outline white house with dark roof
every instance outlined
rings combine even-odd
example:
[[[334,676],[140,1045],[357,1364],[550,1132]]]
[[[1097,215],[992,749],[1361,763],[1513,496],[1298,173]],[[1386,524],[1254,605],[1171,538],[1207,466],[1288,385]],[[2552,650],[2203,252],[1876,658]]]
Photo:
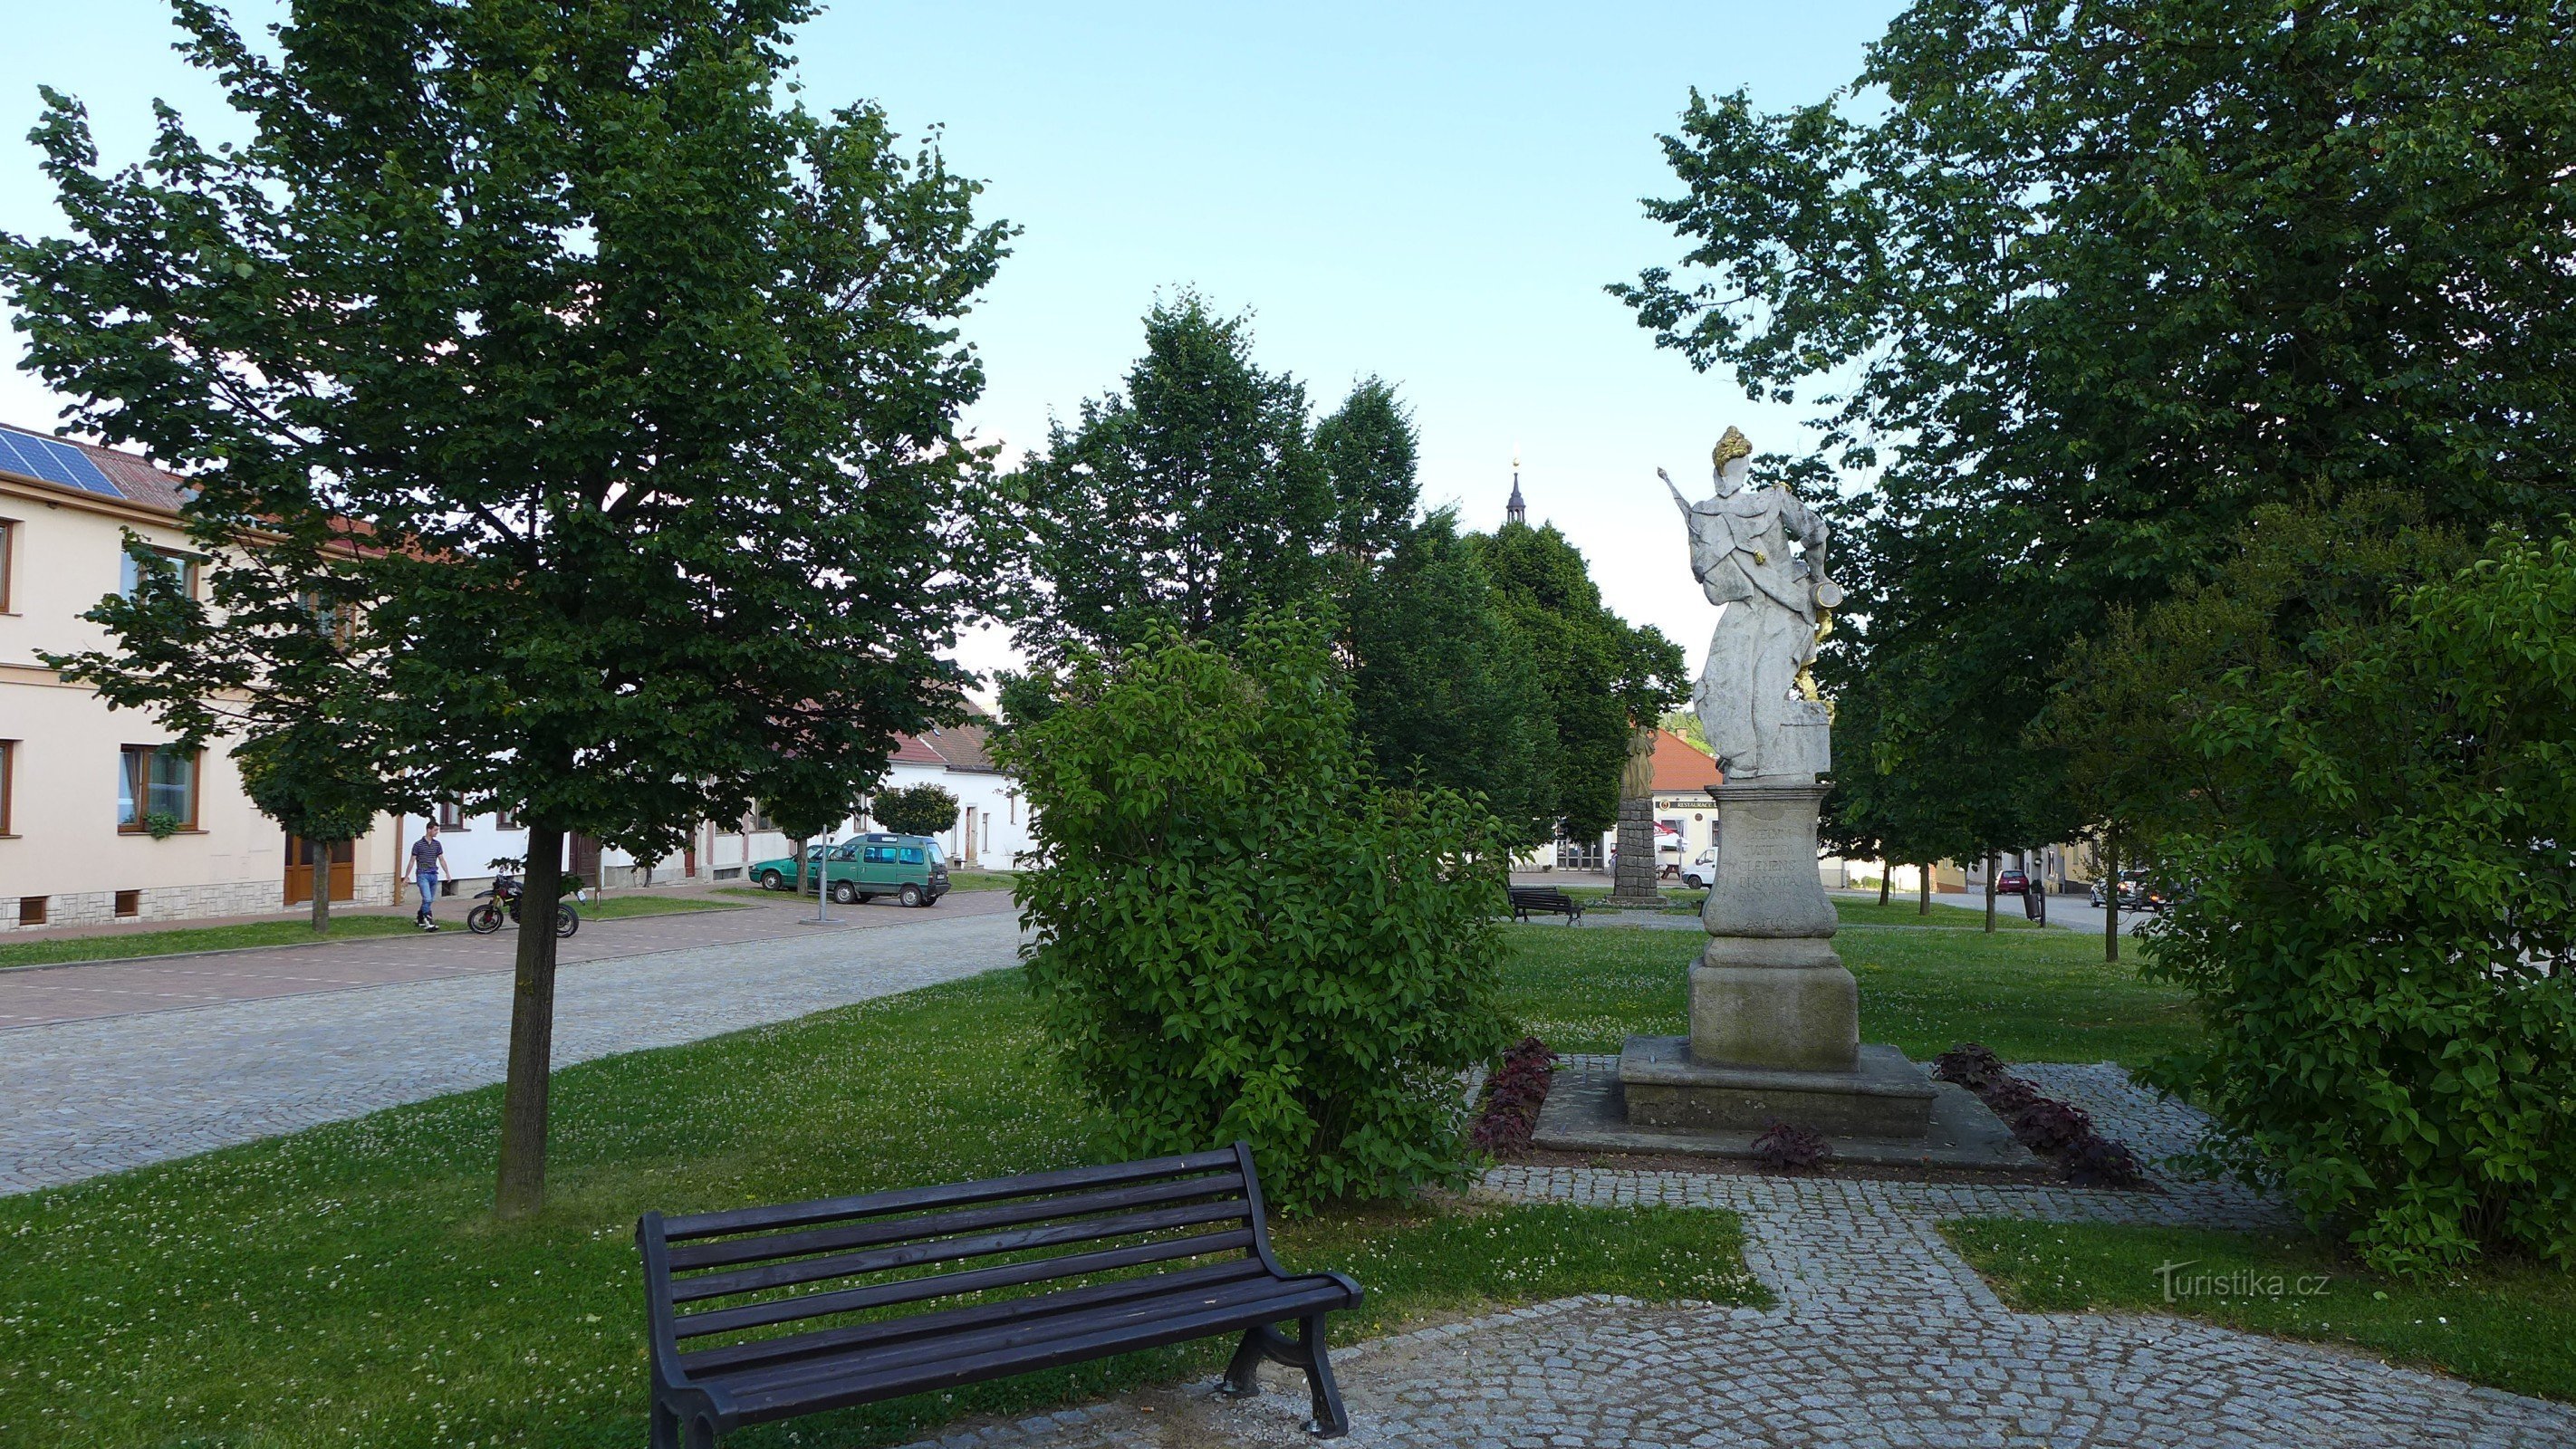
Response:
[[[111,710],[91,687],[66,681],[37,658],[103,646],[108,636],[81,616],[106,596],[132,589],[137,565],[123,549],[123,531],[138,533],[196,588],[201,558],[178,522],[185,482],[137,455],[0,424],[0,932],[51,926],[170,920],[304,910],[315,885],[302,845],[251,805],[223,740],[183,753],[149,713]],[[332,899],[365,904],[390,900],[399,848],[381,820],[373,834],[343,847],[326,872]]]
[[[958,815],[939,837],[953,867],[1009,871],[1033,847],[1028,804],[1017,782],[992,760],[987,745],[987,726],[978,720],[898,737],[881,789],[928,783],[945,788],[959,799]],[[756,814],[729,830],[713,823],[704,828],[691,858],[706,860],[716,880],[742,879],[748,863],[791,855],[793,843]],[[836,829],[836,837],[882,828],[863,810]]]

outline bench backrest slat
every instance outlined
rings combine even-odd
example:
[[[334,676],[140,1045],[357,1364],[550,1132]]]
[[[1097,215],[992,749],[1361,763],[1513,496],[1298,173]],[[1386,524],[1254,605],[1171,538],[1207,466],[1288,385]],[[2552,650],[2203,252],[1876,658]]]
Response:
[[[679,1243],[669,1248],[669,1261],[674,1271],[691,1271],[893,1243],[1208,1197],[1243,1195],[1239,1173],[1178,1178],[1047,1197],[1025,1198],[944,1213],[895,1218],[872,1218],[849,1224],[758,1236]]]
[[[675,1316],[674,1338],[683,1339],[806,1319],[1142,1266],[1219,1252],[1251,1250],[1255,1240],[1251,1228],[1222,1233],[1158,1240],[1117,1248],[785,1298]]]
[[[696,1238],[812,1226],[840,1220],[961,1206],[1026,1196],[1235,1168],[1240,1164],[1233,1150],[1219,1150],[1136,1162],[1057,1170],[975,1182],[901,1189],[857,1196],[665,1218],[661,1223],[664,1240],[675,1244]]]
[[[1084,1217],[1045,1226],[1016,1227],[960,1236],[932,1237],[862,1251],[770,1263],[673,1279],[672,1296],[674,1302],[689,1302],[920,1265],[1164,1231],[1222,1221],[1242,1221],[1248,1216],[1248,1203],[1239,1197],[1224,1201],[1187,1204],[1102,1216]]]

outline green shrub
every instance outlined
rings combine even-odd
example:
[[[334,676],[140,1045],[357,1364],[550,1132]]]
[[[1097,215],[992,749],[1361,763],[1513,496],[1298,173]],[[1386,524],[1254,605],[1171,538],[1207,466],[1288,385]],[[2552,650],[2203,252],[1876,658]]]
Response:
[[[955,794],[936,784],[925,782],[913,785],[892,787],[877,792],[869,803],[868,813],[880,827],[892,833],[934,837],[956,825],[960,818],[960,800]]]
[[[2576,544],[2501,543],[2474,567],[2398,593],[2374,618],[2351,618],[2308,636],[2306,667],[2233,671],[2184,738],[2202,820],[2165,848],[2178,873],[2196,886],[2155,933],[2151,969],[2194,989],[2212,1026],[2206,1049],[2163,1066],[2162,1079],[2204,1102],[2226,1131],[2222,1154],[2248,1173],[2277,1178],[2309,1215],[2344,1232],[2374,1267],[2413,1274],[2453,1267],[2498,1244],[2563,1263],[2576,1260],[2576,755]]]
[[[1500,1051],[1507,1037],[1496,1002],[1505,862],[1496,821],[1477,803],[1446,790],[1388,790],[1362,763],[1325,633],[1299,621],[1269,621],[1247,629],[1236,656],[1166,633],[1115,665],[1080,657],[1058,687],[1059,709],[1013,732],[1002,748],[1032,801],[1037,856],[1015,891],[1038,936],[1028,967],[1052,1046],[1079,1089],[1116,1119],[1125,1150],[1141,1154],[1198,1150],[1242,1137],[1253,1142],[1273,1198],[1293,1210],[1333,1197],[1380,1195],[1463,1171],[1461,1070]]]

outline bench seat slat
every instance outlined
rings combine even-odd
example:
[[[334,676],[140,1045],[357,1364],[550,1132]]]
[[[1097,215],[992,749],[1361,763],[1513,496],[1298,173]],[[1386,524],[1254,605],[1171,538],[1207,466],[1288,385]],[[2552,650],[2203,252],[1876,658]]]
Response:
[[[1256,1259],[1240,1258],[1043,1294],[681,1352],[680,1365],[692,1375],[720,1376],[741,1369],[840,1353],[863,1346],[962,1331],[1027,1314],[1040,1302],[1066,1308],[1109,1303],[1185,1289],[1267,1277],[1267,1268]]]
[[[898,1376],[950,1358],[1033,1349],[1069,1337],[1126,1330],[1139,1323],[1216,1312],[1263,1323],[1293,1317],[1318,1305],[1339,1305],[1346,1294],[1333,1280],[1319,1278],[1283,1281],[1265,1278],[1189,1288],[1107,1304],[1054,1308],[957,1331],[863,1347],[840,1355],[753,1368],[714,1377],[737,1397],[792,1396],[808,1385],[855,1376]],[[1025,1301],[1044,1306],[1044,1298]]]
[[[763,1230],[805,1227],[840,1219],[967,1205],[1020,1196],[1237,1168],[1240,1164],[1234,1152],[1221,1150],[1124,1163],[1064,1169],[966,1183],[898,1189],[863,1195],[665,1218],[662,1231],[667,1242]]]
[[[1161,1346],[1349,1305],[1349,1293],[1331,1279],[1295,1280],[1277,1296],[1254,1302],[1138,1319],[1104,1327],[1068,1320],[1059,1336],[1003,1346],[990,1346],[970,1337],[945,1346],[951,1351],[937,1358],[871,1370],[863,1359],[849,1365],[846,1375],[736,1395],[737,1416],[744,1421],[808,1413],[1100,1358],[1111,1354]]]
[[[691,1302],[897,1268],[1132,1235],[1248,1218],[1249,1203],[1240,1200],[1183,1205],[1079,1219],[1050,1226],[1023,1227],[722,1271],[672,1281],[673,1302]]]
[[[675,1272],[789,1258],[822,1252],[879,1245],[1168,1202],[1220,1196],[1244,1197],[1244,1184],[1240,1172],[1119,1186],[1074,1194],[1030,1198],[950,1212],[861,1222],[771,1235],[677,1244],[670,1249],[669,1264]]]
[[[1226,1232],[1163,1240],[1048,1259],[896,1281],[678,1315],[674,1324],[675,1338],[689,1338],[840,1313],[1134,1267],[1224,1251],[1249,1251],[1255,1242],[1254,1233],[1249,1227]]]

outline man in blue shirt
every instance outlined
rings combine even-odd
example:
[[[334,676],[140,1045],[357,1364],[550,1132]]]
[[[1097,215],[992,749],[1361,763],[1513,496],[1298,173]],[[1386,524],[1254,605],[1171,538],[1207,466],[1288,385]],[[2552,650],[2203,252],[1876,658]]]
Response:
[[[433,823],[426,826],[423,837],[411,847],[411,858],[419,899],[416,921],[422,930],[433,932],[440,929],[432,918],[432,903],[436,896],[443,867],[443,848],[438,839],[439,827]]]

